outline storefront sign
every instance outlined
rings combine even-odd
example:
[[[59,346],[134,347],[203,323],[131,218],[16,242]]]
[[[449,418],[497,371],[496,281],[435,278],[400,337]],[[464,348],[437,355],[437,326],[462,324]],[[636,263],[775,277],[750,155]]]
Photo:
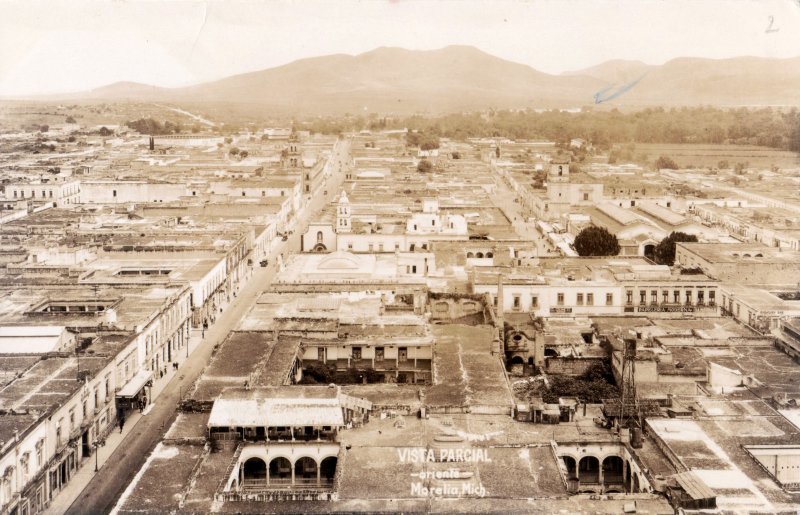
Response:
[[[695,311],[695,307],[691,306],[641,306],[637,308],[637,312],[684,312],[686,313]]]

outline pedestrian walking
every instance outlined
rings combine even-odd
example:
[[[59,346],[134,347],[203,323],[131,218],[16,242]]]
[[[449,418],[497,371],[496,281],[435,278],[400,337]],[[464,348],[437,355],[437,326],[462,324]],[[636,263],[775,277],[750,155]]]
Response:
[[[122,434],[125,421],[124,414],[119,417],[119,430]]]

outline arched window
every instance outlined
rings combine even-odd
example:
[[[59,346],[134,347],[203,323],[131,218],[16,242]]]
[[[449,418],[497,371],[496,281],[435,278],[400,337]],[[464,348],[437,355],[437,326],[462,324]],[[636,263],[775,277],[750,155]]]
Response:
[[[331,483],[334,479],[337,462],[337,457],[334,456],[323,459],[320,465],[321,478],[323,482]]]
[[[14,467],[9,465],[4,471],[1,479],[2,481],[2,490],[4,502],[8,502],[11,498],[13,494],[14,476]]]
[[[243,465],[243,478],[246,483],[250,482],[254,483],[265,482],[267,477],[267,465],[263,460],[257,457],[254,457],[247,460]]]
[[[318,481],[317,474],[317,464],[315,460],[309,457],[300,457],[295,463],[295,482],[300,484],[307,483],[315,483]]]
[[[317,234],[317,242],[320,243],[323,241],[323,235],[322,231],[318,231]]]
[[[270,462],[269,467],[269,479],[270,483],[291,483],[292,467],[291,462],[287,459],[283,457],[277,457]]]

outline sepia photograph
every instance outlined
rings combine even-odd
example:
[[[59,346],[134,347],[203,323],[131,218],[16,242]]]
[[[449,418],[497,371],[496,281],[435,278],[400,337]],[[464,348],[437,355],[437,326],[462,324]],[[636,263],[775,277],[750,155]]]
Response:
[[[0,0],[0,515],[321,514],[797,515],[800,511],[800,0]]]

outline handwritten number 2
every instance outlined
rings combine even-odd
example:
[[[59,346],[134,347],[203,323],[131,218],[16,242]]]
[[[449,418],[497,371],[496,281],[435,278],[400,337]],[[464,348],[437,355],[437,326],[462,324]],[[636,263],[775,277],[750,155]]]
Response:
[[[769,17],[768,15],[769,23],[769,24],[765,32],[770,33],[779,31],[779,28],[773,28],[774,20],[774,16],[770,15]]]

